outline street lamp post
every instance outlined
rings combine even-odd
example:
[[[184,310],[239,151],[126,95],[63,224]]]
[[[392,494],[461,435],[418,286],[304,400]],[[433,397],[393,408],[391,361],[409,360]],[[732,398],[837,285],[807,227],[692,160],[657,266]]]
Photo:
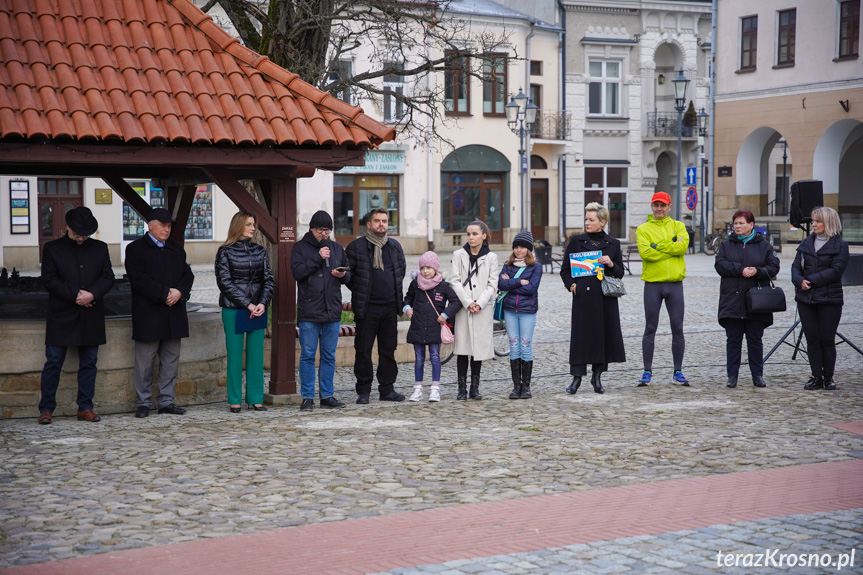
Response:
[[[706,210],[707,198],[706,167],[707,163],[704,152],[704,140],[707,134],[707,124],[709,116],[702,107],[697,116],[699,132],[699,143],[700,149],[699,156],[702,165],[701,176],[701,213],[699,249],[700,253],[705,253]]]
[[[513,133],[519,135],[519,170],[521,214],[521,230],[525,230],[524,174],[527,170],[525,158],[525,137],[531,133],[535,123],[538,109],[523,92],[519,87],[518,94],[511,98],[510,103],[504,106],[508,126]]]
[[[673,197],[674,207],[674,219],[680,221],[680,206],[682,158],[682,116],[685,109],[687,88],[689,83],[689,79],[683,75],[683,71],[681,68],[677,77],[673,79],[675,96],[675,108],[678,114],[677,131],[677,188]]]

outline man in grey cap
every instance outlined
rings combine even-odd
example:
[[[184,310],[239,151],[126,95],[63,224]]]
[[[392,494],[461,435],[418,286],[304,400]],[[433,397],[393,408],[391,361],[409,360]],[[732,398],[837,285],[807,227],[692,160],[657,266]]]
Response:
[[[127,246],[125,265],[132,292],[132,338],[135,342],[135,358],[134,381],[137,397],[135,417],[146,418],[152,405],[153,365],[157,354],[159,358],[158,391],[158,413],[181,415],[187,411],[174,405],[174,388],[178,374],[181,338],[189,337],[189,330],[185,302],[189,299],[194,278],[193,272],[186,261],[186,254],[182,246],[169,239],[174,221],[170,213],[164,208],[154,208],[148,215],[148,233]]]
[[[66,233],[63,237],[46,243],[43,251],[41,281],[49,293],[46,326],[46,358],[41,377],[41,395],[38,423],[52,424],[52,414],[56,407],[56,393],[68,346],[77,347],[79,361],[77,402],[78,406],[77,419],[96,423],[101,419],[93,410],[98,346],[106,343],[105,318],[103,298],[113,286],[114,278],[107,245],[103,242],[89,237],[98,229],[98,223],[90,209],[80,206],[66,213]]]

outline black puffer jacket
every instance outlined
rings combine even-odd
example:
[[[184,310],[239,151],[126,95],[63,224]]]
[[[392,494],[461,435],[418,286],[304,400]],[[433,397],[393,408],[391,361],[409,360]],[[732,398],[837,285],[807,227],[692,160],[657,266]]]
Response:
[[[780,262],[771,244],[760,234],[756,234],[752,240],[745,244],[735,236],[722,243],[715,259],[715,269],[721,277],[718,317],[719,324],[724,326],[724,319],[742,319],[762,321],[768,326],[773,324],[773,317],[771,313],[751,313],[746,311],[746,295],[750,288],[758,286],[769,287],[771,279],[779,273]],[[742,270],[747,267],[754,267],[757,271],[753,278],[742,277]]]
[[[291,256],[291,272],[298,285],[297,302],[297,321],[328,323],[340,321],[342,309],[342,295],[341,286],[350,280],[351,271],[347,270],[344,278],[337,278],[331,275],[332,269],[348,266],[348,260],[341,245],[326,238],[318,243],[311,231],[307,232],[300,241],[293,246]],[[329,269],[324,259],[320,257],[319,250],[325,246],[330,248]]]
[[[245,309],[250,304],[262,304],[268,306],[272,298],[275,283],[266,249],[248,239],[241,239],[229,246],[223,246],[218,249],[215,262],[215,273],[218,286],[220,290],[219,305],[224,308]]]
[[[352,311],[358,317],[364,317],[370,299],[372,266],[374,247],[364,236],[351,242],[345,250],[351,267],[351,278],[348,285],[352,292]],[[401,314],[403,305],[403,285],[406,269],[405,257],[401,245],[392,238],[388,238],[382,249],[388,250],[393,269],[396,293],[396,300],[394,304],[398,314]]]
[[[450,324],[454,324],[455,315],[463,306],[452,288],[446,281],[442,281],[435,287],[427,291],[420,289],[418,285],[418,281],[415,277],[409,287],[403,304],[412,306],[413,312],[406,342],[414,344],[437,344],[441,343],[438,315],[445,313]]]
[[[849,261],[849,244],[839,236],[832,236],[820,250],[816,253],[814,245],[815,234],[809,236],[798,246],[796,256],[792,265],[792,282],[796,289],[795,300],[800,303],[816,305],[844,305],[843,290],[841,280]],[[801,283],[804,279],[808,280],[811,286],[809,290],[800,290]]]

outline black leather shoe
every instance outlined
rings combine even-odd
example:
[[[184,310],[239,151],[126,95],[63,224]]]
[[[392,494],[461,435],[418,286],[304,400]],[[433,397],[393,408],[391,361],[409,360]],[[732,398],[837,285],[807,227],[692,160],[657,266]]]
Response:
[[[479,392],[479,386],[480,380],[478,375],[471,375],[471,380],[469,388],[468,397],[475,400],[481,400],[482,396]]]
[[[259,411],[267,411],[268,409],[266,406],[262,405],[257,405],[249,404],[249,408],[250,410]]]
[[[753,383],[755,387],[757,387],[762,388],[767,386],[767,384],[764,380],[762,376],[752,376]]]
[[[466,379],[461,378],[457,380],[458,388],[457,396],[457,400],[467,400],[467,386]]]
[[[314,400],[310,398],[304,398],[302,401],[301,405],[300,410],[313,410],[314,406]]]
[[[356,401],[356,404],[369,404],[370,399],[368,395],[359,395]]]
[[[391,392],[385,395],[380,395],[380,401],[401,402],[405,400],[405,396],[395,391],[391,391]]]
[[[824,380],[824,389],[827,390],[836,390],[836,385],[832,378],[833,377],[825,377]]]
[[[591,383],[594,389],[595,393],[600,394],[604,394],[604,389],[601,383],[601,372],[592,372]]]
[[[335,398],[331,396],[331,397],[320,399],[320,407],[333,408],[340,408],[345,407],[344,403],[339,401]]]
[[[145,406],[139,406],[136,410],[135,417],[138,418],[144,418],[148,417],[149,413],[149,408]]]
[[[571,395],[575,395],[581,384],[582,376],[573,376],[573,379],[570,385],[566,388],[566,392]]]
[[[182,415],[186,413],[186,410],[177,406],[173,404],[169,404],[169,405],[159,408],[158,411],[159,414],[165,414]]]
[[[804,390],[818,390],[824,388],[824,382],[821,376],[814,376],[810,378],[808,383],[804,385]]]
[[[241,407],[235,407],[231,406],[233,407],[229,407],[229,411],[232,413],[240,413],[241,411]]]
[[[729,376],[727,379],[726,387],[731,388],[736,388],[738,380],[738,377],[734,376],[735,377]]]

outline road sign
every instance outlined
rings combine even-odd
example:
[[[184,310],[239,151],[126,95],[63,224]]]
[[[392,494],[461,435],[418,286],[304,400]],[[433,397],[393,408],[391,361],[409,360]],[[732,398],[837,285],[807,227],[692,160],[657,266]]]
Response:
[[[694,187],[690,187],[687,191],[686,196],[686,202],[688,209],[693,210],[696,208],[697,202],[697,192]]]
[[[695,186],[697,182],[697,171],[696,167],[689,167],[686,171],[686,185],[691,186]]]

